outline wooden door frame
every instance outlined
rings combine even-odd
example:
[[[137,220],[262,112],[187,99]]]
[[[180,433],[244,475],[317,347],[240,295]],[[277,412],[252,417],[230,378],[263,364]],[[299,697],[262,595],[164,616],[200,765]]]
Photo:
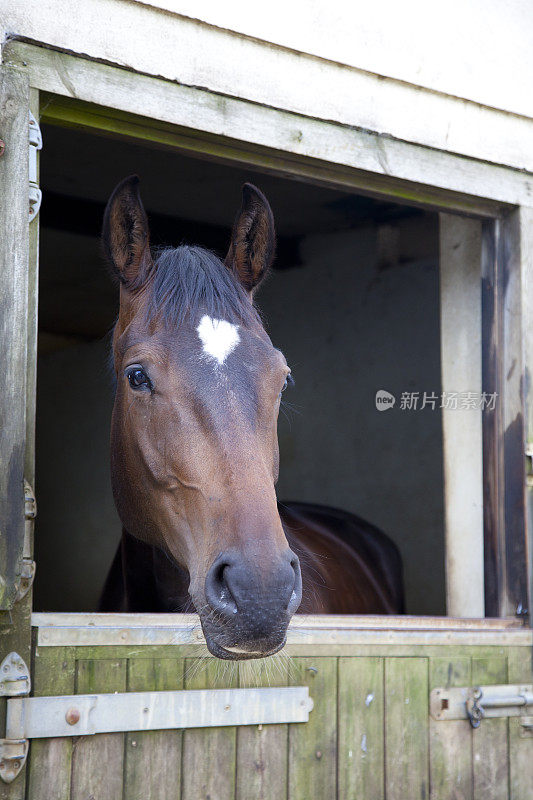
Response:
[[[521,339],[528,334],[522,323],[522,305],[533,308],[533,303],[520,292],[532,248],[527,246],[525,228],[521,221],[532,212],[526,207],[529,200],[528,176],[521,172],[336,124],[258,105],[242,99],[216,96],[207,90],[190,87],[27,43],[11,42],[4,47],[4,58],[28,71],[32,89],[41,93],[41,118],[48,122],[90,130],[184,152],[190,155],[248,165],[272,173],[440,211],[483,219],[483,389],[497,392],[502,402],[484,417],[485,549],[486,612],[502,616],[513,615],[521,602],[523,610],[529,606],[527,594],[529,548],[527,544],[524,442],[524,405],[531,406],[531,395],[522,362],[532,367],[533,345],[522,348]]]

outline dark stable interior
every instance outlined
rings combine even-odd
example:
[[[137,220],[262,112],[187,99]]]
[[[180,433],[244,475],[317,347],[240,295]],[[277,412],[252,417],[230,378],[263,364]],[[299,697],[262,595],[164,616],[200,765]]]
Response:
[[[256,297],[273,343],[284,351],[297,383],[286,395],[279,422],[280,462],[279,498],[321,503],[352,511],[384,530],[397,544],[403,557],[408,614],[445,614],[442,452],[441,418],[438,409],[410,410],[400,408],[401,394],[440,390],[438,239],[436,215],[405,206],[236,166],[65,128],[43,125],[44,148],[41,160],[42,207],[40,213],[39,338],[37,409],[37,493],[35,610],[93,611],[121,533],[109,485],[109,427],[113,398],[113,375],[109,357],[110,332],[117,312],[118,290],[109,277],[100,252],[99,235],[105,203],[116,183],[129,174],[138,173],[154,245],[200,244],[224,257],[243,182],[250,181],[261,188],[272,205],[278,236],[277,255],[272,275]],[[376,410],[376,391],[385,390],[397,397],[395,407],[383,412]]]

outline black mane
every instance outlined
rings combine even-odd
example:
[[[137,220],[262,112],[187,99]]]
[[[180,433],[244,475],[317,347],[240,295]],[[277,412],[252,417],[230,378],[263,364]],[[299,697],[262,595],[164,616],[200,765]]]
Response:
[[[197,246],[182,245],[176,248],[165,248],[155,253],[155,259],[147,287],[151,293],[147,311],[150,319],[160,317],[170,326],[177,327],[182,324],[187,316],[194,318],[200,313],[204,313],[214,318],[223,319],[236,324],[249,325],[259,322],[259,316],[248,295],[237,278],[214,253]]]

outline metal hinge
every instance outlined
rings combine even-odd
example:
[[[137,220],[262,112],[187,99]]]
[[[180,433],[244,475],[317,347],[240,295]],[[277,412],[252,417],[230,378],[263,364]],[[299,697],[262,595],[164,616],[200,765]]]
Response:
[[[526,466],[526,485],[529,487],[533,487],[533,442],[526,442],[525,448]]]
[[[0,696],[7,697],[15,697],[27,695],[29,694],[31,687],[30,673],[26,664],[21,656],[15,652],[10,652],[4,659],[0,665]]]
[[[29,747],[29,743],[27,739],[14,740],[10,739],[0,739],[0,777],[3,782],[10,783],[18,776],[25,764]]]
[[[0,665],[0,696],[12,698],[28,695],[31,688],[30,672],[23,658],[15,652],[11,652],[4,659]],[[7,731],[6,725],[6,739],[0,739],[0,779],[6,783],[11,783],[19,774],[24,766],[28,752],[29,744],[26,737],[11,737]]]
[[[430,695],[430,714],[436,720],[468,719],[473,728],[478,728],[484,718],[507,717],[523,717],[522,726],[526,732],[530,727],[530,720],[527,716],[533,709],[533,684],[527,685],[500,685],[453,688],[439,688],[433,689]]]
[[[39,187],[38,179],[37,158],[37,151],[42,150],[42,134],[38,122],[30,110],[29,115],[29,216],[30,222],[37,217],[41,204],[42,196],[42,192]]]
[[[87,735],[116,732],[271,724],[308,721],[313,702],[307,686],[297,687],[162,691],[156,692],[122,693],[49,697],[26,697],[7,700],[6,736],[11,740]]]
[[[27,593],[31,587],[35,578],[36,568],[35,562],[32,558],[32,536],[34,521],[37,514],[37,506],[34,492],[29,482],[24,480],[25,502],[25,528],[23,550],[23,556],[20,574],[15,601],[21,600]]]

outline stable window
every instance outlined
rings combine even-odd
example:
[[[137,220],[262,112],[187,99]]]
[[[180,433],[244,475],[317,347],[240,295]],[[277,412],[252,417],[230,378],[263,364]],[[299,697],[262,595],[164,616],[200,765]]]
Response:
[[[258,172],[254,169],[192,158],[187,155],[44,124],[41,175],[39,322],[36,459],[39,513],[36,523],[36,558],[40,571],[35,587],[35,610],[93,611],[122,530],[113,503],[109,480],[109,434],[114,379],[109,364],[109,334],[118,310],[118,292],[102,261],[99,237],[105,202],[118,180],[137,171],[151,226],[153,244],[200,244],[225,255],[241,184],[248,179],[262,188],[272,205],[279,239],[274,273],[258,294],[258,304],[274,344],[283,350],[297,383],[284,396],[279,425],[281,463],[277,497],[333,506],[355,513],[387,532],[402,552],[408,614],[445,614],[442,420],[440,362],[438,215],[408,206]],[[382,393],[396,397],[395,407],[381,410]]]

